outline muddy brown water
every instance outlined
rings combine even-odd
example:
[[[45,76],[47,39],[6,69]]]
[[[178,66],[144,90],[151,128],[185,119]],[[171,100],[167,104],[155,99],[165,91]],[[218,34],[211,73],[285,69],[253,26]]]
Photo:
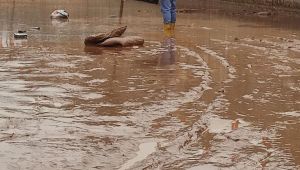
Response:
[[[39,1],[1,1],[0,15],[0,169],[14,170],[19,169],[37,170],[44,169],[183,169],[300,169],[300,163],[300,57],[300,28],[296,21],[287,22],[293,19],[263,18],[238,18],[215,14],[187,13],[179,14],[175,39],[167,39],[162,35],[160,14],[158,6],[137,1],[126,1],[122,20],[118,18],[120,10],[120,2],[107,0]],[[88,35],[109,30],[120,25],[128,25],[127,35],[138,35],[146,38],[145,47],[115,48],[106,49],[91,47],[84,47],[83,40]],[[53,9],[63,8],[70,12],[70,21],[63,22],[50,19],[49,15]],[[28,29],[28,40],[17,40],[13,38],[13,33],[21,29]],[[239,128],[232,130],[232,120],[239,120]],[[29,30],[37,25],[42,30]]]

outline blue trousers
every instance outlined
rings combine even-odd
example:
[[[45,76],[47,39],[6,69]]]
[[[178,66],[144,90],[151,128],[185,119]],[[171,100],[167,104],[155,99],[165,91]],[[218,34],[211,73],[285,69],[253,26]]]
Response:
[[[176,0],[160,0],[161,11],[163,15],[163,19],[165,24],[174,23],[176,22]]]

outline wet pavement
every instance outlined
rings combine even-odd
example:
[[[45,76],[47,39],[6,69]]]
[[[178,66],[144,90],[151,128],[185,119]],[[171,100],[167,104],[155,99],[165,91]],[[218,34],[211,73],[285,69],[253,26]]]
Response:
[[[37,170],[44,169],[170,169],[300,169],[300,83],[300,27],[293,18],[283,19],[276,17],[268,18],[248,17],[244,18],[212,13],[180,13],[175,38],[169,39],[164,37],[161,30],[161,20],[158,6],[137,1],[126,1],[122,20],[118,18],[120,2],[116,1],[78,0],[58,2],[50,1],[0,1],[0,157],[0,169],[14,170],[19,169]],[[85,47],[83,43],[85,37],[91,34],[108,31],[121,25],[128,25],[127,35],[142,35],[146,41],[144,47],[108,48]],[[62,22],[50,19],[50,13],[57,8],[65,8],[70,14],[70,20]],[[28,40],[17,40],[13,38],[13,33],[27,28]],[[40,26],[40,30],[30,28]]]

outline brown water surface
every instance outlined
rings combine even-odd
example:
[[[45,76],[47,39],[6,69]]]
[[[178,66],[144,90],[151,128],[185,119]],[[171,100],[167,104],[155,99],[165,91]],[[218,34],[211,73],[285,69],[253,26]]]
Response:
[[[24,1],[18,0],[8,1],[0,0],[0,169],[14,170],[19,169],[37,170],[44,169],[183,169],[299,169],[300,165],[300,71],[300,26],[293,18],[242,18],[220,14],[198,13],[179,13],[175,38],[164,38],[161,29],[161,18],[158,6],[138,1],[128,0],[125,4],[122,19],[119,18],[120,2],[109,0]],[[127,35],[142,35],[146,41],[144,47],[109,48],[85,47],[83,43],[84,38],[89,35],[110,30],[121,25],[128,25]],[[64,8],[70,13],[70,19],[66,21],[50,20],[49,14],[55,9]],[[28,40],[18,40],[13,38],[13,33],[23,29],[28,30]],[[239,121],[238,128],[231,129],[235,119]],[[40,26],[41,30],[29,29]]]

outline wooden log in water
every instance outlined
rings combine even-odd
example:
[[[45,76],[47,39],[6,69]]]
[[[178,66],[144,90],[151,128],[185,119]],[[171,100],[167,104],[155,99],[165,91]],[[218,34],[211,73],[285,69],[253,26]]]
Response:
[[[111,38],[106,40],[102,43],[99,44],[99,46],[106,47],[113,47],[120,46],[124,47],[133,46],[142,46],[144,43],[144,39],[142,37],[136,36],[128,36],[126,37],[119,37]]]
[[[85,40],[85,42],[84,40],[85,45],[96,45],[103,42],[108,39],[110,38],[119,37],[123,35],[127,28],[127,26],[122,26],[124,27],[120,27],[109,32],[95,35],[88,36]]]

